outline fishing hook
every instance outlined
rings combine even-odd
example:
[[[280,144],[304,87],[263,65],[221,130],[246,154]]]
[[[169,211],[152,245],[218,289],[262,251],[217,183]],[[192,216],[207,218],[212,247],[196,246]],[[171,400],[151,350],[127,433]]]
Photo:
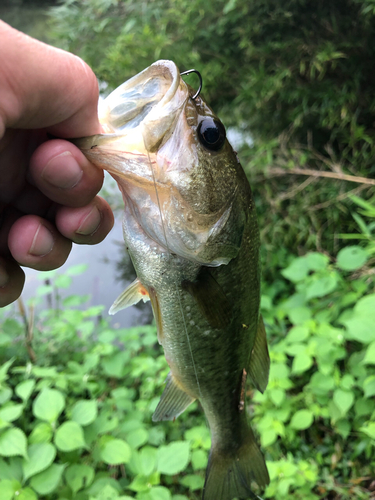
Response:
[[[183,75],[187,75],[192,73],[196,73],[198,75],[200,83],[198,90],[193,96],[190,97],[194,100],[195,100],[200,93],[202,88],[203,83],[202,81],[202,77],[199,71],[198,71],[194,69],[191,69],[184,72],[180,73],[181,77]]]

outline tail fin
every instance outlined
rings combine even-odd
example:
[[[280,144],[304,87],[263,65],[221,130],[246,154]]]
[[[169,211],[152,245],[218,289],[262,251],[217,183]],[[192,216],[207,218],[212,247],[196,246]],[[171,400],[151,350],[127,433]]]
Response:
[[[251,481],[255,481],[260,487],[264,487],[269,484],[269,477],[263,456],[255,440],[252,430],[248,428],[249,431],[246,440],[239,449],[229,454],[212,447],[206,474],[206,478],[202,500],[233,500],[234,498],[243,499],[258,499],[259,497],[252,492],[250,488]]]

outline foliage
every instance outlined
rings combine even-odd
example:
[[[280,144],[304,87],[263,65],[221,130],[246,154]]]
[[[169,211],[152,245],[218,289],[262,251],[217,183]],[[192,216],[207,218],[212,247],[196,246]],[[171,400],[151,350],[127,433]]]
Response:
[[[86,297],[71,295],[62,300],[56,286],[69,288],[70,276],[83,271],[84,266],[75,266],[64,277],[55,272],[49,273],[49,285],[39,286],[38,297],[48,295],[51,307],[40,314],[35,322],[24,312],[21,318],[11,309],[1,311],[0,374],[0,493],[3,500],[103,500],[108,498],[148,500],[196,500],[200,498],[210,445],[210,436],[201,411],[194,402],[176,422],[151,423],[151,416],[162,390],[168,367],[156,339],[155,327],[149,325],[127,329],[112,328],[101,317],[101,307],[85,307]],[[374,471],[375,424],[375,339],[373,325],[375,298],[373,284],[365,273],[350,279],[362,264],[362,258],[351,257],[351,271],[346,271],[345,249],[338,254],[336,263],[331,263],[326,255],[317,253],[295,258],[280,251],[280,261],[288,262],[278,279],[263,287],[262,310],[270,339],[272,366],[269,386],[264,396],[249,390],[250,409],[265,453],[272,481],[265,493],[265,498],[284,499],[288,495],[303,499],[351,498],[370,499],[368,488]]]
[[[88,0],[81,2],[66,0],[53,13],[55,43],[80,55],[91,65],[98,76],[112,88],[161,58],[174,60],[182,71],[195,66],[203,75],[203,96],[229,127],[234,127],[246,138],[253,137],[252,147],[245,139],[240,152],[240,157],[254,187],[265,239],[268,243],[286,246],[294,252],[299,244],[311,249],[328,250],[332,256],[339,250],[337,235],[355,229],[349,212],[352,202],[345,194],[359,185],[341,181],[300,177],[288,174],[293,166],[374,178],[374,125],[375,103],[372,65],[375,43],[374,19],[375,13],[373,0],[282,0],[148,0],[141,2],[130,0]],[[362,193],[366,199],[374,193],[373,187],[369,193]],[[192,76],[186,80],[194,86],[196,82]],[[279,178],[273,178],[277,169]]]

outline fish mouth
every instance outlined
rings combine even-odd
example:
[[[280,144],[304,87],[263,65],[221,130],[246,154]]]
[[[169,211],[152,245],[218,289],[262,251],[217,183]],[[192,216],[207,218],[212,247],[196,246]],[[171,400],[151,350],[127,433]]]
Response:
[[[115,89],[99,106],[99,119],[104,133],[90,137],[75,139],[71,141],[84,152],[96,165],[114,175],[125,177],[125,173],[129,174],[129,165],[137,159],[141,164],[151,154],[157,152],[168,140],[173,133],[177,121],[189,97],[188,87],[182,79],[175,63],[168,60],[159,60]],[[105,161],[105,156],[112,157],[117,154],[122,156],[122,165],[115,161]]]
[[[106,133],[123,134],[141,125],[159,120],[165,113],[166,108],[172,113],[177,104],[173,105],[173,100],[180,85],[181,79],[179,71],[176,65],[172,61],[164,60],[156,62],[115,89],[102,103],[99,109],[99,119]]]

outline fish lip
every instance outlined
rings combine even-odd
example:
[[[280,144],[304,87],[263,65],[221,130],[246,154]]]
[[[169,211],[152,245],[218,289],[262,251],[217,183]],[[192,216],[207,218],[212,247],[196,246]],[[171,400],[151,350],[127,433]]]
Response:
[[[104,133],[126,136],[129,130],[133,130],[141,126],[146,126],[155,122],[159,119],[166,107],[173,107],[173,99],[182,81],[177,65],[173,61],[167,60],[159,60],[150,65],[149,67],[126,81],[107,96],[99,105],[98,113],[100,122]],[[149,96],[149,100],[147,103],[147,91],[146,98],[142,96],[142,91],[153,79],[158,89],[157,80],[159,80],[159,87],[163,89],[170,80],[170,84],[162,97],[156,101],[142,119],[139,120],[139,114],[153,102],[154,95]],[[126,108],[127,105],[135,104],[135,112],[140,101],[143,103],[143,107],[131,118],[127,121],[124,121],[124,116],[115,111],[122,107]],[[136,89],[141,89],[137,99],[133,97],[132,93]],[[128,92],[129,98],[123,98]],[[137,122],[135,126],[131,123]]]

